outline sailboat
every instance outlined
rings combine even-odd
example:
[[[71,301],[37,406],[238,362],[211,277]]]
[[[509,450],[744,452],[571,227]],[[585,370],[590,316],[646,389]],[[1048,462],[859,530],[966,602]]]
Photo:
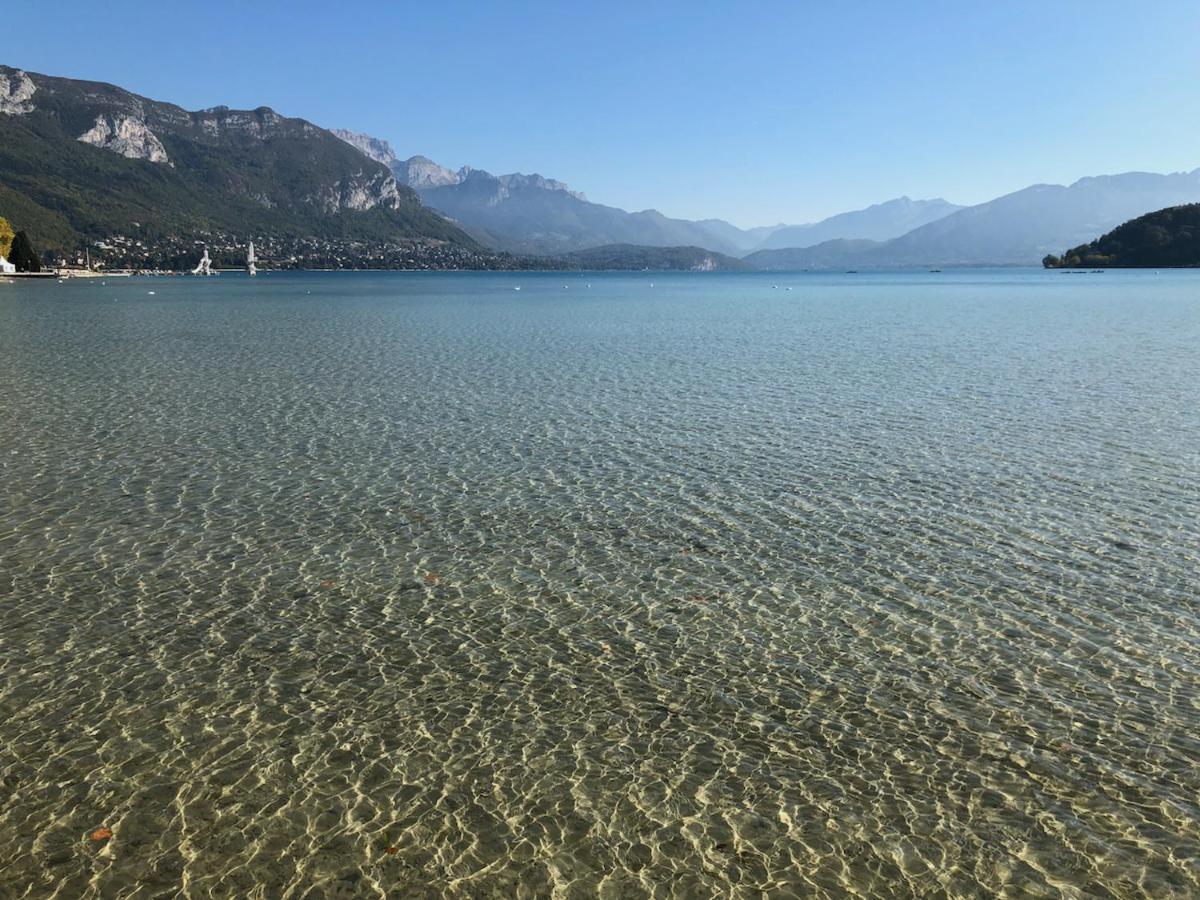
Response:
[[[256,263],[256,259],[253,241],[250,241],[248,247],[248,254],[247,258],[246,271],[249,276],[256,276],[257,272]]]

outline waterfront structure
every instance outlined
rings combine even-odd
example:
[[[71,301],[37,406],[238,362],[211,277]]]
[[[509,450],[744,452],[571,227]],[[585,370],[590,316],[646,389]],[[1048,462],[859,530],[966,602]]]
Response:
[[[203,255],[196,268],[192,270],[192,275],[202,275],[207,276],[212,274],[211,263],[207,247],[205,247]]]

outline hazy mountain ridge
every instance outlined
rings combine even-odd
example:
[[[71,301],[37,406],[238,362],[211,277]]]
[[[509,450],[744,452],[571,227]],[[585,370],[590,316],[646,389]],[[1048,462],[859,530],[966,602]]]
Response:
[[[653,209],[633,212],[588,201],[585,195],[556,180],[537,175],[511,174],[498,176],[467,166],[455,171],[419,155],[401,161],[385,141],[344,129],[333,132],[372,158],[388,165],[399,181],[417,190],[425,204],[444,212],[480,240],[510,252],[556,255],[579,249],[618,244],[669,247],[690,245],[736,257],[765,245],[795,246],[779,243],[781,233],[796,235],[795,240],[814,244],[831,237],[891,237],[960,208],[943,200],[917,201],[902,198],[799,227],[780,225],[742,229],[718,218],[695,221],[671,218]]]
[[[820,268],[946,265],[1038,265],[1045,255],[1091,240],[1125,222],[1153,210],[1200,201],[1200,170],[1162,175],[1139,172],[1081,178],[1069,186],[1038,184],[959,211],[886,242],[833,244],[827,243],[797,251],[769,250],[750,255],[746,259],[758,268]]]
[[[537,174],[512,173],[498,176],[466,165],[455,172],[420,155],[400,160],[385,142],[362,134],[341,130],[333,132],[369,156],[385,162],[400,182],[416,190],[424,203],[452,218],[478,238],[505,252],[557,255],[587,248],[620,244],[671,247],[692,245],[734,256],[741,249],[698,223],[669,218],[654,210],[633,213],[589,201],[583,193],[572,190],[566,183]],[[386,146],[386,156],[379,151]]]
[[[53,77],[0,65],[0,202],[19,205],[22,224],[42,236],[43,246],[69,247],[84,238],[130,233],[148,236],[211,231],[326,236],[348,239],[424,239],[473,245],[474,241],[441,216],[422,207],[416,193],[396,180],[388,168],[361,155],[330,133],[306,120],[282,116],[266,106],[244,111],[218,107],[195,111],[140,96],[110,84]]]
[[[741,271],[750,268],[745,262],[739,259],[693,246],[655,247],[640,245],[616,244],[580,250],[554,257],[556,261],[561,260],[567,268],[576,268],[602,270],[657,271]]]
[[[882,242],[874,241],[837,238],[812,247],[762,250],[746,255],[743,260],[753,268],[767,270],[831,269],[860,264],[855,261],[867,258],[870,253],[883,246]]]
[[[883,241],[898,237],[916,228],[943,218],[965,207],[941,199],[913,200],[905,196],[857,210],[835,215],[816,223],[775,228],[755,249],[759,250],[809,247],[836,239]]]

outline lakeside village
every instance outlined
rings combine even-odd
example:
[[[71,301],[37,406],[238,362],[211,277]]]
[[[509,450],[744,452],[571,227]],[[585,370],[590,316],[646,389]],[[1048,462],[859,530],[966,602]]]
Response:
[[[216,274],[222,271],[245,271],[254,275],[258,269],[299,270],[373,269],[380,270],[511,270],[537,268],[536,260],[433,240],[370,242],[315,238],[246,237],[205,231],[189,237],[173,236],[155,240],[117,235],[90,242],[72,255],[57,254],[42,260],[25,231],[15,231],[0,217],[0,281],[21,278],[66,278],[141,274],[150,275]]]

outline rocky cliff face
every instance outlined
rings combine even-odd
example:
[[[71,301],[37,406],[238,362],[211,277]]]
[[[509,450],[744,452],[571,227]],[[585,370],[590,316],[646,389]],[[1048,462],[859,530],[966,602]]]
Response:
[[[565,183],[536,174],[528,175],[517,173],[495,176],[483,170],[465,166],[456,171],[441,165],[424,156],[416,155],[404,160],[399,159],[388,142],[371,136],[337,128],[331,132],[371,159],[388,166],[400,182],[418,191],[461,184],[472,178],[478,183],[492,182],[498,200],[508,196],[510,192],[531,189],[562,191],[582,200],[587,200],[583,193],[571,190]]]
[[[516,173],[496,177],[506,192],[531,188],[542,190],[562,191],[580,200],[587,201],[584,193],[571,190],[568,185],[560,181],[546,178],[537,174],[527,175]]]
[[[97,115],[94,126],[78,137],[78,141],[109,150],[130,159],[144,159],[154,163],[169,164],[168,156],[161,142],[146,125],[143,121],[129,116],[112,116],[102,113]]]
[[[332,129],[331,132],[339,138],[357,149],[369,158],[390,167],[399,161],[390,145],[386,140],[378,139],[364,134],[352,132],[344,129]]]
[[[417,155],[403,161],[396,161],[391,167],[401,181],[416,190],[459,184],[466,179],[472,170],[468,167],[463,167],[456,172],[440,165],[425,157]]]
[[[343,210],[364,211],[378,207],[391,210],[399,209],[403,202],[400,192],[400,187],[393,176],[378,172],[365,172],[360,170],[351,174],[319,192],[310,196],[313,202],[319,204],[326,213],[333,214]]]
[[[36,86],[27,73],[19,70],[0,69],[0,114],[13,115],[23,115],[33,111],[32,98],[36,91]]]

